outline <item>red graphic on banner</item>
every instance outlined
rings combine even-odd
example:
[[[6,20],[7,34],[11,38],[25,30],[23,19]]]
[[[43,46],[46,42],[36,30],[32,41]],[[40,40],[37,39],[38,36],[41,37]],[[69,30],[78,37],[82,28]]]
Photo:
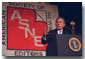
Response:
[[[8,19],[7,18],[8,22],[8,26],[7,24],[8,27],[8,31],[7,29],[8,33],[8,49],[16,49],[23,50],[21,49],[26,50],[45,50],[46,46],[47,45],[43,45],[41,42],[41,38],[44,31],[45,26],[46,28],[46,23],[42,22],[39,22],[35,21],[36,19],[35,11],[31,9],[19,8],[12,7],[8,7],[8,17],[7,15]]]

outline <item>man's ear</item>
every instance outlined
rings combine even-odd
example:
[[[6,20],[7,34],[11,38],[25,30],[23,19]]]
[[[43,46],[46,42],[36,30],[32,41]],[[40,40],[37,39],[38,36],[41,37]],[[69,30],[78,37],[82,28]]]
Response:
[[[67,25],[65,24],[62,26],[65,27]]]

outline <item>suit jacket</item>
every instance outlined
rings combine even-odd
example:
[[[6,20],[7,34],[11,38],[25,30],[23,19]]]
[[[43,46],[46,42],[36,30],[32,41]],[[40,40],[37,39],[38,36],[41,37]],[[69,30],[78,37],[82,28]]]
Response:
[[[57,29],[53,29],[55,30],[50,31],[48,35],[47,34],[46,39],[45,41],[42,37],[42,44],[44,44],[48,43],[48,46],[46,48],[46,56],[57,56],[57,46],[56,39]],[[70,32],[68,30],[64,29],[63,30],[63,34],[70,34]],[[61,33],[60,35],[62,35]]]

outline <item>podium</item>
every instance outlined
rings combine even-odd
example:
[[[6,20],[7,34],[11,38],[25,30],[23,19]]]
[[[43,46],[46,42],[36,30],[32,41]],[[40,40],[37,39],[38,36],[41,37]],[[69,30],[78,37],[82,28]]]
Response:
[[[57,47],[57,55],[60,56],[82,56],[82,36],[80,35],[56,35]]]

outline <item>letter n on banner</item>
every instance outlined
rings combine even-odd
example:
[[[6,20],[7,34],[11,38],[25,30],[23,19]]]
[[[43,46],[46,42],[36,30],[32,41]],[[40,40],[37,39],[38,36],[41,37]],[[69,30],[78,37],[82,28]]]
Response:
[[[38,22],[36,21],[36,17],[35,10],[31,9],[20,8],[12,7],[8,7],[7,10],[7,32],[8,36],[7,43],[7,47],[8,49],[12,49],[27,50],[45,50],[46,46],[47,45],[43,45],[41,42],[41,38],[44,31],[44,27],[46,27],[47,26],[45,22]]]

